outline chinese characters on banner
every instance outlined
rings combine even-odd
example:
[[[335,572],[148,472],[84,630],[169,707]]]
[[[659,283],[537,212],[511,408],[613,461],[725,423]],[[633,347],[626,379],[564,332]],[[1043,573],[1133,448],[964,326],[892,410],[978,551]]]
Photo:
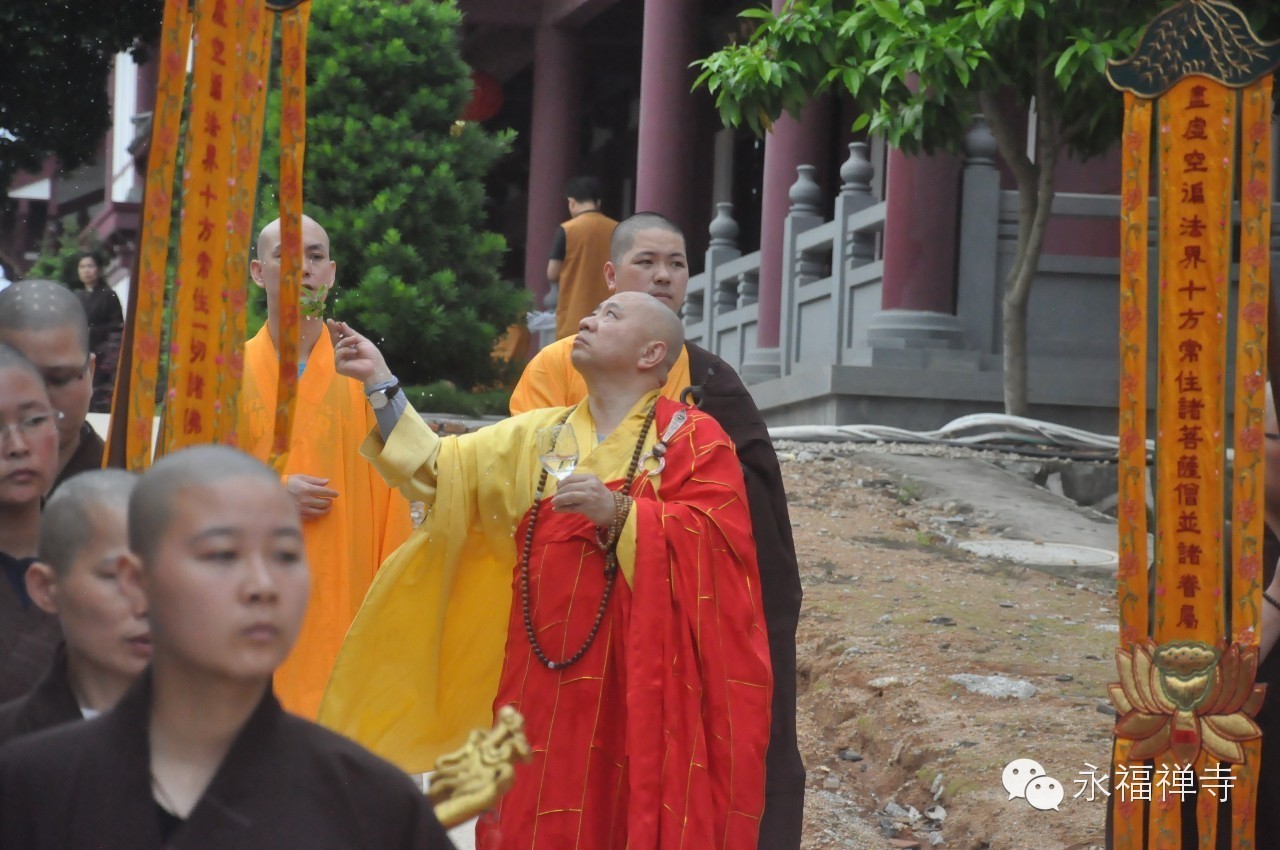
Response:
[[[221,373],[228,367],[229,352],[221,348],[228,312],[224,292],[232,282],[226,277],[228,223],[231,219],[231,194],[236,176],[231,154],[231,139],[240,71],[235,60],[247,4],[212,0],[196,4],[191,100],[184,167],[177,278],[175,284],[163,450],[216,441],[218,419],[227,400],[221,396]],[[234,283],[244,286],[243,277]]]
[[[1202,77],[1189,77],[1174,85],[1158,103],[1160,166],[1160,310],[1159,397],[1170,401],[1160,407],[1157,429],[1157,515],[1162,518],[1157,531],[1157,580],[1154,624],[1156,641],[1197,640],[1215,644],[1223,632],[1222,566],[1224,413],[1223,394],[1230,253],[1230,228],[1233,166],[1231,157],[1235,132],[1236,92]]]
[[[226,353],[226,368],[219,370],[218,396],[224,400],[216,422],[216,438],[219,443],[238,445],[236,430],[238,422],[235,405],[242,384],[244,367],[243,346],[247,337],[246,320],[248,263],[266,99],[265,95],[274,17],[258,1],[247,4],[235,45],[238,73],[236,77],[237,106],[228,129],[231,135],[229,157],[233,164],[233,177],[230,184],[230,216],[224,225],[227,247],[221,296],[227,306],[227,317],[222,327],[221,350]]]

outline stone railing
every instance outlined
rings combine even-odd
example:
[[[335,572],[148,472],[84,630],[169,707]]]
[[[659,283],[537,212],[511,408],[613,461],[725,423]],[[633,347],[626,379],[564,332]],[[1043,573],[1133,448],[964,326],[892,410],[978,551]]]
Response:
[[[731,204],[721,204],[709,228],[711,238],[703,273],[691,279],[684,317],[688,338],[715,352],[740,371],[747,383],[789,375],[818,366],[881,366],[986,372],[1001,370],[1001,297],[1005,280],[1015,260],[1020,199],[1017,192],[1002,189],[994,139],[981,116],[976,116],[965,143],[959,214],[955,315],[881,310],[884,269],[881,247],[887,206],[872,193],[873,169],[866,144],[854,143],[840,171],[842,185],[829,220],[819,211],[822,197],[812,166],[802,165],[789,194],[791,204],[784,226],[779,315],[761,315],[758,301],[761,273],[759,252],[741,255]],[[1028,357],[1033,373],[1055,382],[1059,373],[1072,373],[1072,381],[1113,381],[1118,333],[1119,257],[1045,253],[1040,258],[1028,311]],[[1055,224],[1089,218],[1118,224],[1120,201],[1116,195],[1057,192],[1052,207]],[[778,321],[779,350],[772,352],[757,351],[757,328],[765,321]],[[1280,263],[1280,204],[1275,204],[1272,217],[1272,263]],[[1154,255],[1158,217],[1153,200],[1151,213],[1152,279],[1159,274]]]
[[[840,169],[842,188],[835,201],[833,219],[824,221],[819,209],[821,190],[814,179],[814,166],[802,165],[788,195],[792,204],[785,222],[782,257],[783,279],[779,325],[782,376],[805,363],[847,363],[853,349],[865,341],[866,322],[880,307],[880,286],[883,269],[878,253],[878,234],[884,229],[885,203],[876,201],[871,188],[872,169],[864,142],[849,145],[849,157]],[[740,369],[748,353],[755,349],[759,317],[760,252],[742,255],[737,244],[738,226],[732,217],[732,204],[722,203],[708,229],[711,237],[703,273],[691,278],[685,309],[686,335]]]

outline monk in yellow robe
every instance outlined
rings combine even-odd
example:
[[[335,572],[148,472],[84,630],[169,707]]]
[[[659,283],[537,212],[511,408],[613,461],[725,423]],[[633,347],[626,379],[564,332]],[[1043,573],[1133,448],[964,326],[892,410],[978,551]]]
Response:
[[[432,506],[427,520],[380,571],[339,655],[319,719],[412,772],[429,770],[436,757],[461,743],[471,728],[489,725],[495,707],[512,703],[522,713],[534,760],[517,770],[515,785],[476,830],[480,850],[676,850],[755,849],[764,793],[764,759],[768,738],[771,682],[765,629],[742,475],[732,444],[711,417],[657,395],[681,349],[682,327],[672,312],[645,293],[620,293],[583,321],[573,355],[591,390],[586,401],[573,407],[534,411],[459,437],[437,438],[403,402],[378,410],[378,427],[361,450],[390,482]],[[388,369],[370,342],[339,323],[338,370],[371,386],[387,379]],[[539,463],[546,429],[560,424],[573,433],[577,465],[557,483]]]
[[[275,690],[287,710],[314,719],[339,646],[380,564],[407,538],[412,527],[408,502],[384,483],[358,454],[359,445],[375,420],[359,385],[335,373],[334,348],[317,313],[336,277],[336,263],[330,259],[328,235],[316,221],[304,216],[302,226],[304,259],[302,283],[304,307],[300,330],[298,401],[283,480],[303,516],[304,541],[312,574],[313,593],[300,636],[285,663],[275,672]],[[245,451],[264,461],[270,457],[277,397],[280,258],[279,220],[265,226],[257,241],[257,258],[250,263],[251,277],[267,294],[268,322],[246,346],[244,383],[239,402],[238,442]]]
[[[798,850],[801,841],[805,772],[797,744],[795,639],[802,594],[789,514],[779,463],[764,421],[751,396],[734,369],[718,356],[695,344],[686,342],[660,393],[670,400],[690,400],[714,418],[733,441],[743,468],[762,585],[774,680],[773,723],[767,761],[767,796],[759,843],[760,850]],[[610,292],[646,292],[677,312],[684,303],[689,277],[684,235],[676,225],[659,214],[644,211],[621,221],[613,233],[610,258],[602,270]],[[512,413],[576,404],[587,395],[587,386],[571,361],[574,336],[548,344],[529,362],[509,402]]]

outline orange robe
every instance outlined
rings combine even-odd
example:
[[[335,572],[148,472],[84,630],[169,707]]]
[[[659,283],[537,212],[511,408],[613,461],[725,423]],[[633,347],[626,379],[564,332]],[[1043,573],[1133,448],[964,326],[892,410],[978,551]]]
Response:
[[[544,346],[526,366],[512,394],[509,404],[512,416],[537,409],[573,405],[587,397],[587,389],[582,377],[571,362],[572,346],[576,333]],[[691,384],[688,347],[682,347],[680,355],[670,372],[661,393],[663,397],[679,402],[682,391]]]
[[[312,578],[311,596],[301,633],[289,657],[276,672],[274,682],[277,695],[289,711],[314,719],[337,652],[381,562],[406,539],[413,528],[407,499],[389,488],[357,451],[365,435],[375,422],[359,383],[335,373],[332,344],[327,333],[321,333],[298,384],[298,401],[285,474],[304,474],[330,479],[328,486],[339,493],[327,516],[303,522],[304,539]],[[266,325],[245,347],[245,379],[239,402],[239,438],[242,449],[266,462],[270,455],[275,410],[278,358]]]
[[[385,442],[373,433],[364,451],[391,480],[434,503],[427,521],[382,570],[341,651],[320,719],[411,771],[423,769],[470,725],[486,725],[494,707],[513,703],[523,714],[534,761],[517,769],[516,783],[476,831],[480,850],[704,850],[754,850],[764,797],[764,761],[769,733],[771,674],[742,474],[732,445],[713,418],[660,398],[647,447],[680,410],[689,418],[670,440],[664,472],[637,476],[630,491],[635,500],[617,547],[621,569],[594,641],[576,665],[551,671],[535,659],[524,625],[518,562],[538,479],[534,434],[566,411],[542,409],[460,437],[437,440],[410,410]],[[530,609],[540,644],[557,661],[576,652],[595,621],[604,585],[602,556],[591,523],[580,515],[556,512],[541,505],[530,558]],[[580,446],[594,446],[577,466],[619,487],[654,392],[599,444],[586,404],[568,417]]]
[[[604,272],[605,263],[610,259],[610,241],[617,222],[597,210],[591,210],[574,217],[561,225],[565,240],[565,250],[559,280],[556,310],[556,338],[562,338],[575,335],[580,321],[610,295]]]

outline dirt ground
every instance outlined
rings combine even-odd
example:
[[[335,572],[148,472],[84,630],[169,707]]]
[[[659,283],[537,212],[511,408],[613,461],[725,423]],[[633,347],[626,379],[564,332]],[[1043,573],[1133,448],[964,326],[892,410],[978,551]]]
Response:
[[[800,741],[808,772],[804,849],[934,847],[1001,850],[1077,850],[1102,845],[1106,798],[1095,788],[1089,801],[1091,765],[1103,776],[1109,763],[1112,715],[1105,698],[1107,683],[1115,679],[1116,615],[1113,584],[1105,580],[1056,577],[1034,569],[978,558],[948,545],[946,538],[993,535],[964,503],[923,500],[917,483],[895,477],[875,453],[851,448],[803,450],[793,444],[779,444],[805,594],[798,636]],[[1003,767],[1016,758],[1033,758],[1061,783],[1065,796],[1057,810],[1039,811],[1022,798],[1010,799],[1002,784]],[[1006,676],[1035,686],[1034,696],[999,698],[973,693],[947,677],[963,673]]]

